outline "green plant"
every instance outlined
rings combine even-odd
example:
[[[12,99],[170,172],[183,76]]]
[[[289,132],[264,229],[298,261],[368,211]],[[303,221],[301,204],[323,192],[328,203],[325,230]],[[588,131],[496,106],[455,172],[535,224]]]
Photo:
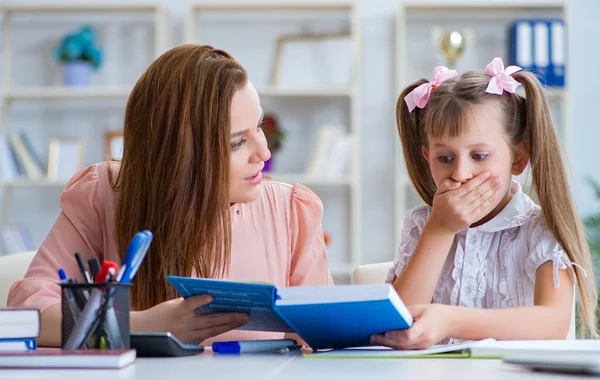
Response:
[[[74,32],[68,34],[61,39],[54,49],[54,57],[59,63],[82,62],[89,62],[96,70],[100,68],[103,60],[103,53],[96,45],[96,38],[94,29],[91,27],[86,25]]]

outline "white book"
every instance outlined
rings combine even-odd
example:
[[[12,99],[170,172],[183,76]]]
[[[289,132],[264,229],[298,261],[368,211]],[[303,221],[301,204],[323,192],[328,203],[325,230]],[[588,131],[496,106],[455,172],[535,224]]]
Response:
[[[18,308],[0,307],[0,339],[11,339],[38,338],[40,331],[40,314],[38,309]]]
[[[514,340],[499,341],[492,339],[483,339],[485,340],[474,341],[457,344],[441,345],[435,345],[428,349],[418,350],[395,350],[387,347],[373,346],[324,351],[312,355],[320,357],[341,358],[403,358],[431,356],[448,354],[466,357],[481,358],[493,358],[500,359],[504,357],[562,355],[591,354],[600,354],[600,340]]]
[[[330,163],[333,149],[338,140],[344,136],[344,132],[342,131],[342,127],[326,125],[319,129],[319,130],[312,154],[311,160],[306,170],[306,175],[315,178],[317,177],[322,178],[327,176],[327,169]]]
[[[0,352],[0,368],[84,368],[88,369],[103,368],[111,368],[116,369],[125,367],[134,363],[136,359],[136,350],[130,350],[102,349],[70,350],[44,348],[35,350],[18,352]]]
[[[326,169],[326,178],[340,178],[347,174],[353,145],[352,143],[353,139],[350,135],[347,134],[339,138],[334,144]]]

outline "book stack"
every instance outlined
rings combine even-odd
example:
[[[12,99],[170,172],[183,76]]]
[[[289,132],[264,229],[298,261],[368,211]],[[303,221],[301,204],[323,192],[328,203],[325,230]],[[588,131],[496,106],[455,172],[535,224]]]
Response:
[[[3,356],[2,352],[11,351],[24,351],[35,350],[37,347],[37,338],[40,332],[40,315],[39,310],[35,309],[17,308],[12,308],[2,307],[0,310],[0,356]]]

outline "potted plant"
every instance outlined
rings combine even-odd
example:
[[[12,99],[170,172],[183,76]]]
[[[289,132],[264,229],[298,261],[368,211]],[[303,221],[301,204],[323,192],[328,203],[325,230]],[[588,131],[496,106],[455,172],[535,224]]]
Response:
[[[96,45],[96,38],[94,29],[86,25],[62,38],[55,48],[54,53],[54,58],[61,64],[64,83],[68,86],[85,86],[89,84],[90,77],[92,72],[99,69],[102,63],[103,56],[102,52]]]
[[[271,158],[265,162],[265,166],[263,171],[268,172],[272,172],[274,168],[273,164],[275,155],[282,147],[285,135],[283,131],[280,128],[277,120],[274,115],[265,114],[263,118],[263,131],[267,140],[268,147],[271,152]]]

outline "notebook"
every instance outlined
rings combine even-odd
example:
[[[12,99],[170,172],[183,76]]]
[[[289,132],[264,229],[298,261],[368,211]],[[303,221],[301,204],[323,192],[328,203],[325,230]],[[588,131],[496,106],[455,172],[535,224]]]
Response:
[[[440,358],[471,358],[502,359],[506,357],[529,357],[553,355],[558,356],[565,355],[600,354],[600,340],[527,340],[499,341],[492,339],[481,340],[449,345],[438,345],[422,350],[395,350],[390,348],[377,346],[350,348],[338,350],[333,350],[304,354],[308,358],[338,359],[353,358]]]
[[[38,338],[40,331],[40,315],[39,310],[35,309],[21,308],[16,308],[0,307],[0,339],[27,338]]]
[[[401,299],[390,284],[365,285],[311,286],[292,287],[279,289],[269,284],[246,283],[222,280],[189,278],[173,276],[167,276],[168,281],[175,287],[181,296],[186,297],[203,294],[211,294],[214,302],[196,309],[199,313],[222,312],[239,312],[250,313],[250,322],[239,329],[256,331],[293,332],[297,334],[314,350],[333,348],[368,346],[370,336],[392,330],[406,329],[412,325],[413,319]]]
[[[40,369],[53,368],[70,368],[117,369],[122,368],[134,363],[136,358],[136,350],[91,350],[93,349],[67,351],[59,349],[47,349],[41,348],[35,351],[7,352],[0,351],[0,368],[36,368]]]
[[[37,338],[15,338],[13,339],[0,339],[0,351],[13,351],[34,350],[37,348]]]

